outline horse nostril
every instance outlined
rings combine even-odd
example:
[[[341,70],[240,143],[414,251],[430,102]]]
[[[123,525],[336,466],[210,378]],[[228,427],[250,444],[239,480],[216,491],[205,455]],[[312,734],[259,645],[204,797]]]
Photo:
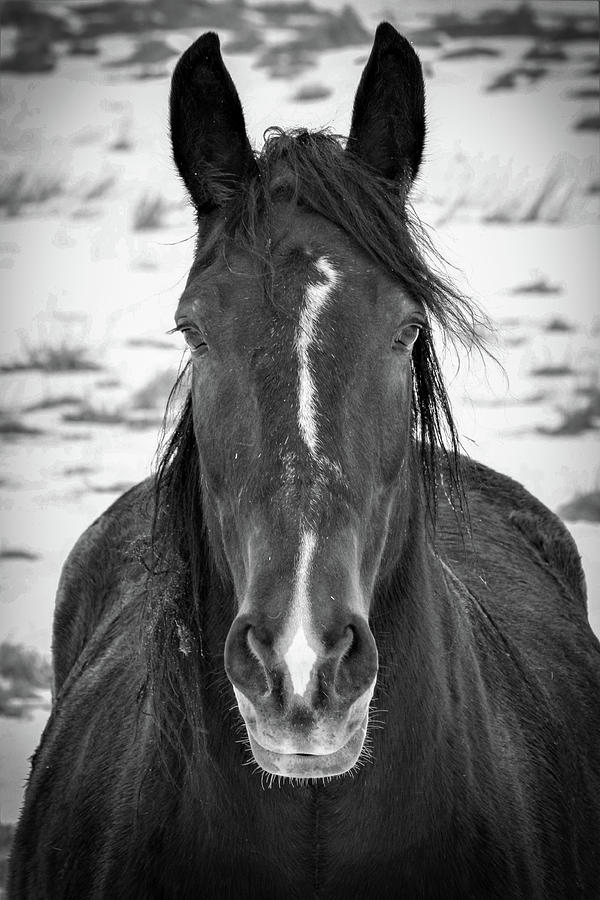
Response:
[[[250,625],[246,631],[245,640],[247,649],[255,660],[268,671],[274,667],[277,663],[275,647],[276,642],[274,636],[264,628],[258,626]]]
[[[351,625],[347,625],[341,638],[338,642],[335,648],[335,652],[339,659],[340,663],[342,662],[350,656],[354,649],[356,644],[356,636],[354,627]]]
[[[246,644],[250,652],[258,662],[263,663],[264,643],[260,641],[257,637],[255,630],[252,626],[249,626],[245,636]]]
[[[367,622],[358,619],[345,627],[342,637],[332,649],[331,656],[336,659],[334,683],[336,691],[339,695],[349,697],[353,695],[358,696],[371,686],[377,674],[378,657],[374,639]]]
[[[269,702],[284,708],[297,695],[321,707],[331,704],[352,702],[373,685],[377,670],[377,649],[367,621],[358,615],[350,616],[336,626],[332,625],[319,636],[313,635],[311,645],[297,641],[300,646],[287,646],[284,636],[260,620],[243,614],[232,623],[225,649],[225,667],[233,686],[254,703]]]
[[[265,690],[269,690],[268,679],[264,661],[264,655],[261,651],[261,642],[256,638],[252,622],[247,617],[243,616],[235,620],[231,627],[225,646],[225,669],[233,685],[250,698],[263,694]]]

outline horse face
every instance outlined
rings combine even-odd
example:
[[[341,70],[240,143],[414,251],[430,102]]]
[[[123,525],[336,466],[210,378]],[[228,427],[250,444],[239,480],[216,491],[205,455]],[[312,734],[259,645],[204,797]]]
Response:
[[[225,665],[247,728],[254,759],[266,772],[291,777],[326,777],[350,771],[362,752],[377,671],[377,651],[368,621],[375,580],[384,562],[400,486],[406,488],[411,427],[411,352],[424,321],[423,311],[341,228],[307,209],[276,202],[271,216],[269,254],[273,278],[265,279],[260,257],[227,237],[209,262],[193,267],[175,318],[192,351],[194,428],[202,472],[205,513],[213,547],[232,575],[238,608],[225,645]],[[238,99],[212,35],[200,39],[182,58],[172,78],[171,117],[175,159],[200,214],[218,218],[220,206],[236,185],[256,176]],[[417,124],[404,130],[406,146],[399,148],[396,128],[392,154],[367,137],[373,116],[361,97],[395,52],[403,72],[417,58],[388,25],[377,40],[357,93],[350,142],[372,167],[379,163],[413,177],[421,157]],[[192,144],[188,124],[197,118]],[[393,83],[390,103],[398,102]]]
[[[377,671],[377,651],[368,623],[370,602],[385,548],[390,513],[405,466],[410,435],[411,349],[423,320],[423,312],[337,228],[314,214],[296,212],[273,256],[275,275],[272,296],[266,296],[253,259],[235,252],[196,275],[193,271],[176,315],[192,349],[194,423],[203,476],[208,523],[233,577],[239,610],[226,642],[225,663],[247,726],[255,759],[265,770],[290,776],[339,774],[354,765],[361,750]]]

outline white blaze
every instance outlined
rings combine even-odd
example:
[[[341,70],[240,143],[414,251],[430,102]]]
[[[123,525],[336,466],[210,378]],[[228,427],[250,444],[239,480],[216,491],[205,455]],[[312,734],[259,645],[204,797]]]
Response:
[[[313,373],[310,363],[310,351],[313,345],[318,342],[318,331],[317,326],[319,316],[327,304],[338,281],[338,275],[325,256],[321,257],[315,265],[324,280],[316,284],[309,282],[306,290],[305,303],[301,312],[297,333],[296,345],[299,364],[299,390],[298,423],[301,436],[314,459],[318,459],[318,439],[317,424],[318,406]]]
[[[302,531],[295,579],[294,592],[291,616],[291,621],[296,628],[291,642],[284,656],[284,660],[289,671],[293,689],[295,693],[301,696],[305,693],[317,655],[309,644],[305,629],[310,620],[309,581],[313,558],[317,543],[317,536],[312,530]]]
[[[322,279],[319,283],[308,283],[296,333],[296,348],[299,366],[298,409],[298,423],[301,438],[315,461],[323,465],[324,461],[319,456],[318,423],[318,401],[313,370],[310,361],[310,354],[319,343],[318,319],[329,301],[338,281],[338,274],[325,256],[314,263]],[[302,697],[308,686],[317,655],[309,642],[310,632],[310,600],[309,583],[314,554],[317,546],[317,534],[308,528],[301,533],[290,621],[292,638],[284,657],[290,676],[294,693]]]

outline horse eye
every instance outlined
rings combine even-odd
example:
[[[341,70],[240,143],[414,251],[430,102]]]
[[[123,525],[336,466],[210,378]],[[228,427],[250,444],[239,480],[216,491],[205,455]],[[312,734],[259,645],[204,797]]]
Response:
[[[413,324],[402,327],[394,338],[394,345],[397,347],[402,347],[411,349],[415,343],[420,333],[420,326]]]
[[[181,331],[190,350],[193,355],[202,355],[208,351],[208,346],[202,334],[195,329],[191,328],[181,328],[180,331]]]

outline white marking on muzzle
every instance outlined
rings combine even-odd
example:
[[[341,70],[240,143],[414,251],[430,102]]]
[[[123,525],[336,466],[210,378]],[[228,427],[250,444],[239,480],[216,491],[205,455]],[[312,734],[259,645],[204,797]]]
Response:
[[[319,447],[317,421],[318,417],[318,404],[313,372],[310,362],[310,350],[319,340],[317,325],[319,316],[327,304],[338,281],[338,274],[325,256],[314,264],[324,280],[316,284],[309,281],[305,296],[305,303],[300,315],[296,339],[296,345],[299,364],[299,387],[298,420],[300,434],[314,460],[319,461]]]
[[[304,695],[308,686],[312,670],[317,656],[310,646],[302,625],[298,628],[284,658],[289,671],[294,693],[300,696]]]
[[[309,628],[310,616],[309,583],[311,569],[314,555],[317,545],[317,536],[313,530],[306,530],[301,533],[300,547],[295,577],[294,590],[290,620],[294,633],[290,644],[283,658],[289,671],[294,693],[303,696],[308,686],[312,669],[318,656],[310,645],[306,632]]]

